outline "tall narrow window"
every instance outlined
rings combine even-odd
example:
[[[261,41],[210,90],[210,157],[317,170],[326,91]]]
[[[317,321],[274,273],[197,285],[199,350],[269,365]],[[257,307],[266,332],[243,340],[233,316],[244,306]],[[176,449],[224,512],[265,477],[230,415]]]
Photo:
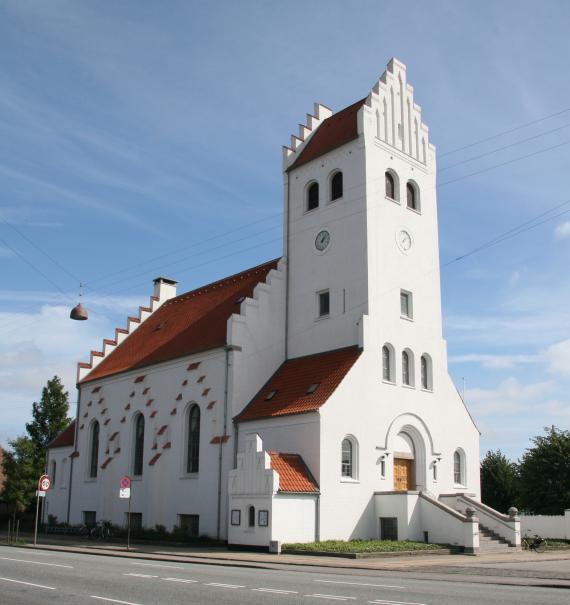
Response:
[[[420,364],[421,376],[421,388],[425,390],[433,390],[432,373],[432,367],[431,360],[428,355],[425,354],[421,356]]]
[[[55,459],[51,464],[51,472],[50,477],[52,486],[54,486],[56,482],[56,469],[57,467]]]
[[[342,441],[341,454],[341,477],[353,477],[353,445],[350,439],[346,438]]]
[[[463,484],[462,467],[462,458],[460,452],[456,450],[454,453],[454,483],[461,485]]]
[[[392,358],[391,351],[388,345],[384,345],[382,349],[382,374],[383,380],[391,382],[393,381],[392,366]]]
[[[396,199],[395,185],[394,176],[389,172],[385,172],[385,193],[386,197],[392,199]]]
[[[187,452],[187,458],[186,473],[196,473],[199,469],[199,457],[200,435],[200,410],[198,405],[193,405],[190,410],[188,416],[188,429]]]
[[[400,295],[401,317],[411,319],[413,318],[412,295],[409,291],[400,290]]]
[[[342,172],[336,172],[331,180],[331,202],[343,196],[343,176]]]
[[[327,290],[318,293],[318,317],[325,317],[329,316],[330,312],[330,292]]]
[[[143,473],[144,440],[145,424],[144,415],[139,414],[135,421],[134,449],[133,466],[133,474],[140,477]]]
[[[418,210],[418,203],[416,191],[415,187],[410,183],[408,182],[406,187],[407,201],[407,207],[414,210]]]
[[[311,210],[316,209],[319,205],[319,187],[318,183],[314,182],[309,187],[307,191],[307,210]]]
[[[402,380],[403,384],[409,386],[411,385],[410,372],[410,362],[409,355],[407,351],[402,351]]]
[[[249,506],[248,511],[248,526],[250,527],[254,527],[255,525],[255,507],[253,506]]]
[[[90,449],[89,470],[89,478],[97,478],[98,464],[99,440],[99,424],[96,420],[91,426],[91,445]]]

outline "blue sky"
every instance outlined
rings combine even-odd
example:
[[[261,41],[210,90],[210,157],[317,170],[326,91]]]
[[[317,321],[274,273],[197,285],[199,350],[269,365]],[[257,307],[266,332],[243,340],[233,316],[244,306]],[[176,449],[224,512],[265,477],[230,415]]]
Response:
[[[566,2],[369,1],[184,1],[6,0],[0,10],[0,444],[21,433],[44,383],[54,374],[62,375],[74,401],[75,361],[84,359],[151,294],[152,278],[163,273],[179,279],[181,292],[281,254],[281,148],[316,100],[338,110],[366,95],[393,55],[404,61],[439,157],[438,193],[441,260],[443,264],[569,199],[570,122],[569,37],[570,4]],[[570,203],[544,216],[545,223],[442,269],[445,336],[448,341],[451,373],[459,388],[465,376],[468,403],[482,432],[482,451],[499,448],[516,459],[547,424],[567,428],[570,423],[570,211]],[[71,322],[66,317],[76,300],[79,280],[87,282],[85,297],[92,316],[88,322]],[[516,127],[514,131],[462,150],[455,150]]]

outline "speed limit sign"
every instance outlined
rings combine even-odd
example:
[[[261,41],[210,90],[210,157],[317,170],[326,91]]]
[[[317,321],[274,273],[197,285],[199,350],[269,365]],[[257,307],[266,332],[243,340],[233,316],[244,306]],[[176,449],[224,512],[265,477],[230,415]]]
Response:
[[[48,475],[43,475],[40,477],[39,484],[39,490],[42,491],[48,491],[51,485],[51,481]]]

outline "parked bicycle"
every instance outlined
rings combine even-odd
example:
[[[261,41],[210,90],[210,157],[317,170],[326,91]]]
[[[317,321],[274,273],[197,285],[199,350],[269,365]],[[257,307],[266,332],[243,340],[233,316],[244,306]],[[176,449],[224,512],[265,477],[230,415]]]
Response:
[[[111,523],[108,521],[98,521],[96,525],[91,529],[89,537],[93,539],[105,540],[111,538]]]
[[[547,545],[547,541],[537,534],[533,535],[535,536],[525,535],[522,541],[522,545],[525,550],[533,550],[537,553],[543,553],[546,549]]]

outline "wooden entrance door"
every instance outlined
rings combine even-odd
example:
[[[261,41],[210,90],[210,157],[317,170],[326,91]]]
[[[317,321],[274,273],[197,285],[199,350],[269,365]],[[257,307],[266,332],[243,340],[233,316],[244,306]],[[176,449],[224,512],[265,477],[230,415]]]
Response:
[[[410,459],[396,458],[394,460],[394,491],[408,491],[413,489],[413,468],[414,460]]]

